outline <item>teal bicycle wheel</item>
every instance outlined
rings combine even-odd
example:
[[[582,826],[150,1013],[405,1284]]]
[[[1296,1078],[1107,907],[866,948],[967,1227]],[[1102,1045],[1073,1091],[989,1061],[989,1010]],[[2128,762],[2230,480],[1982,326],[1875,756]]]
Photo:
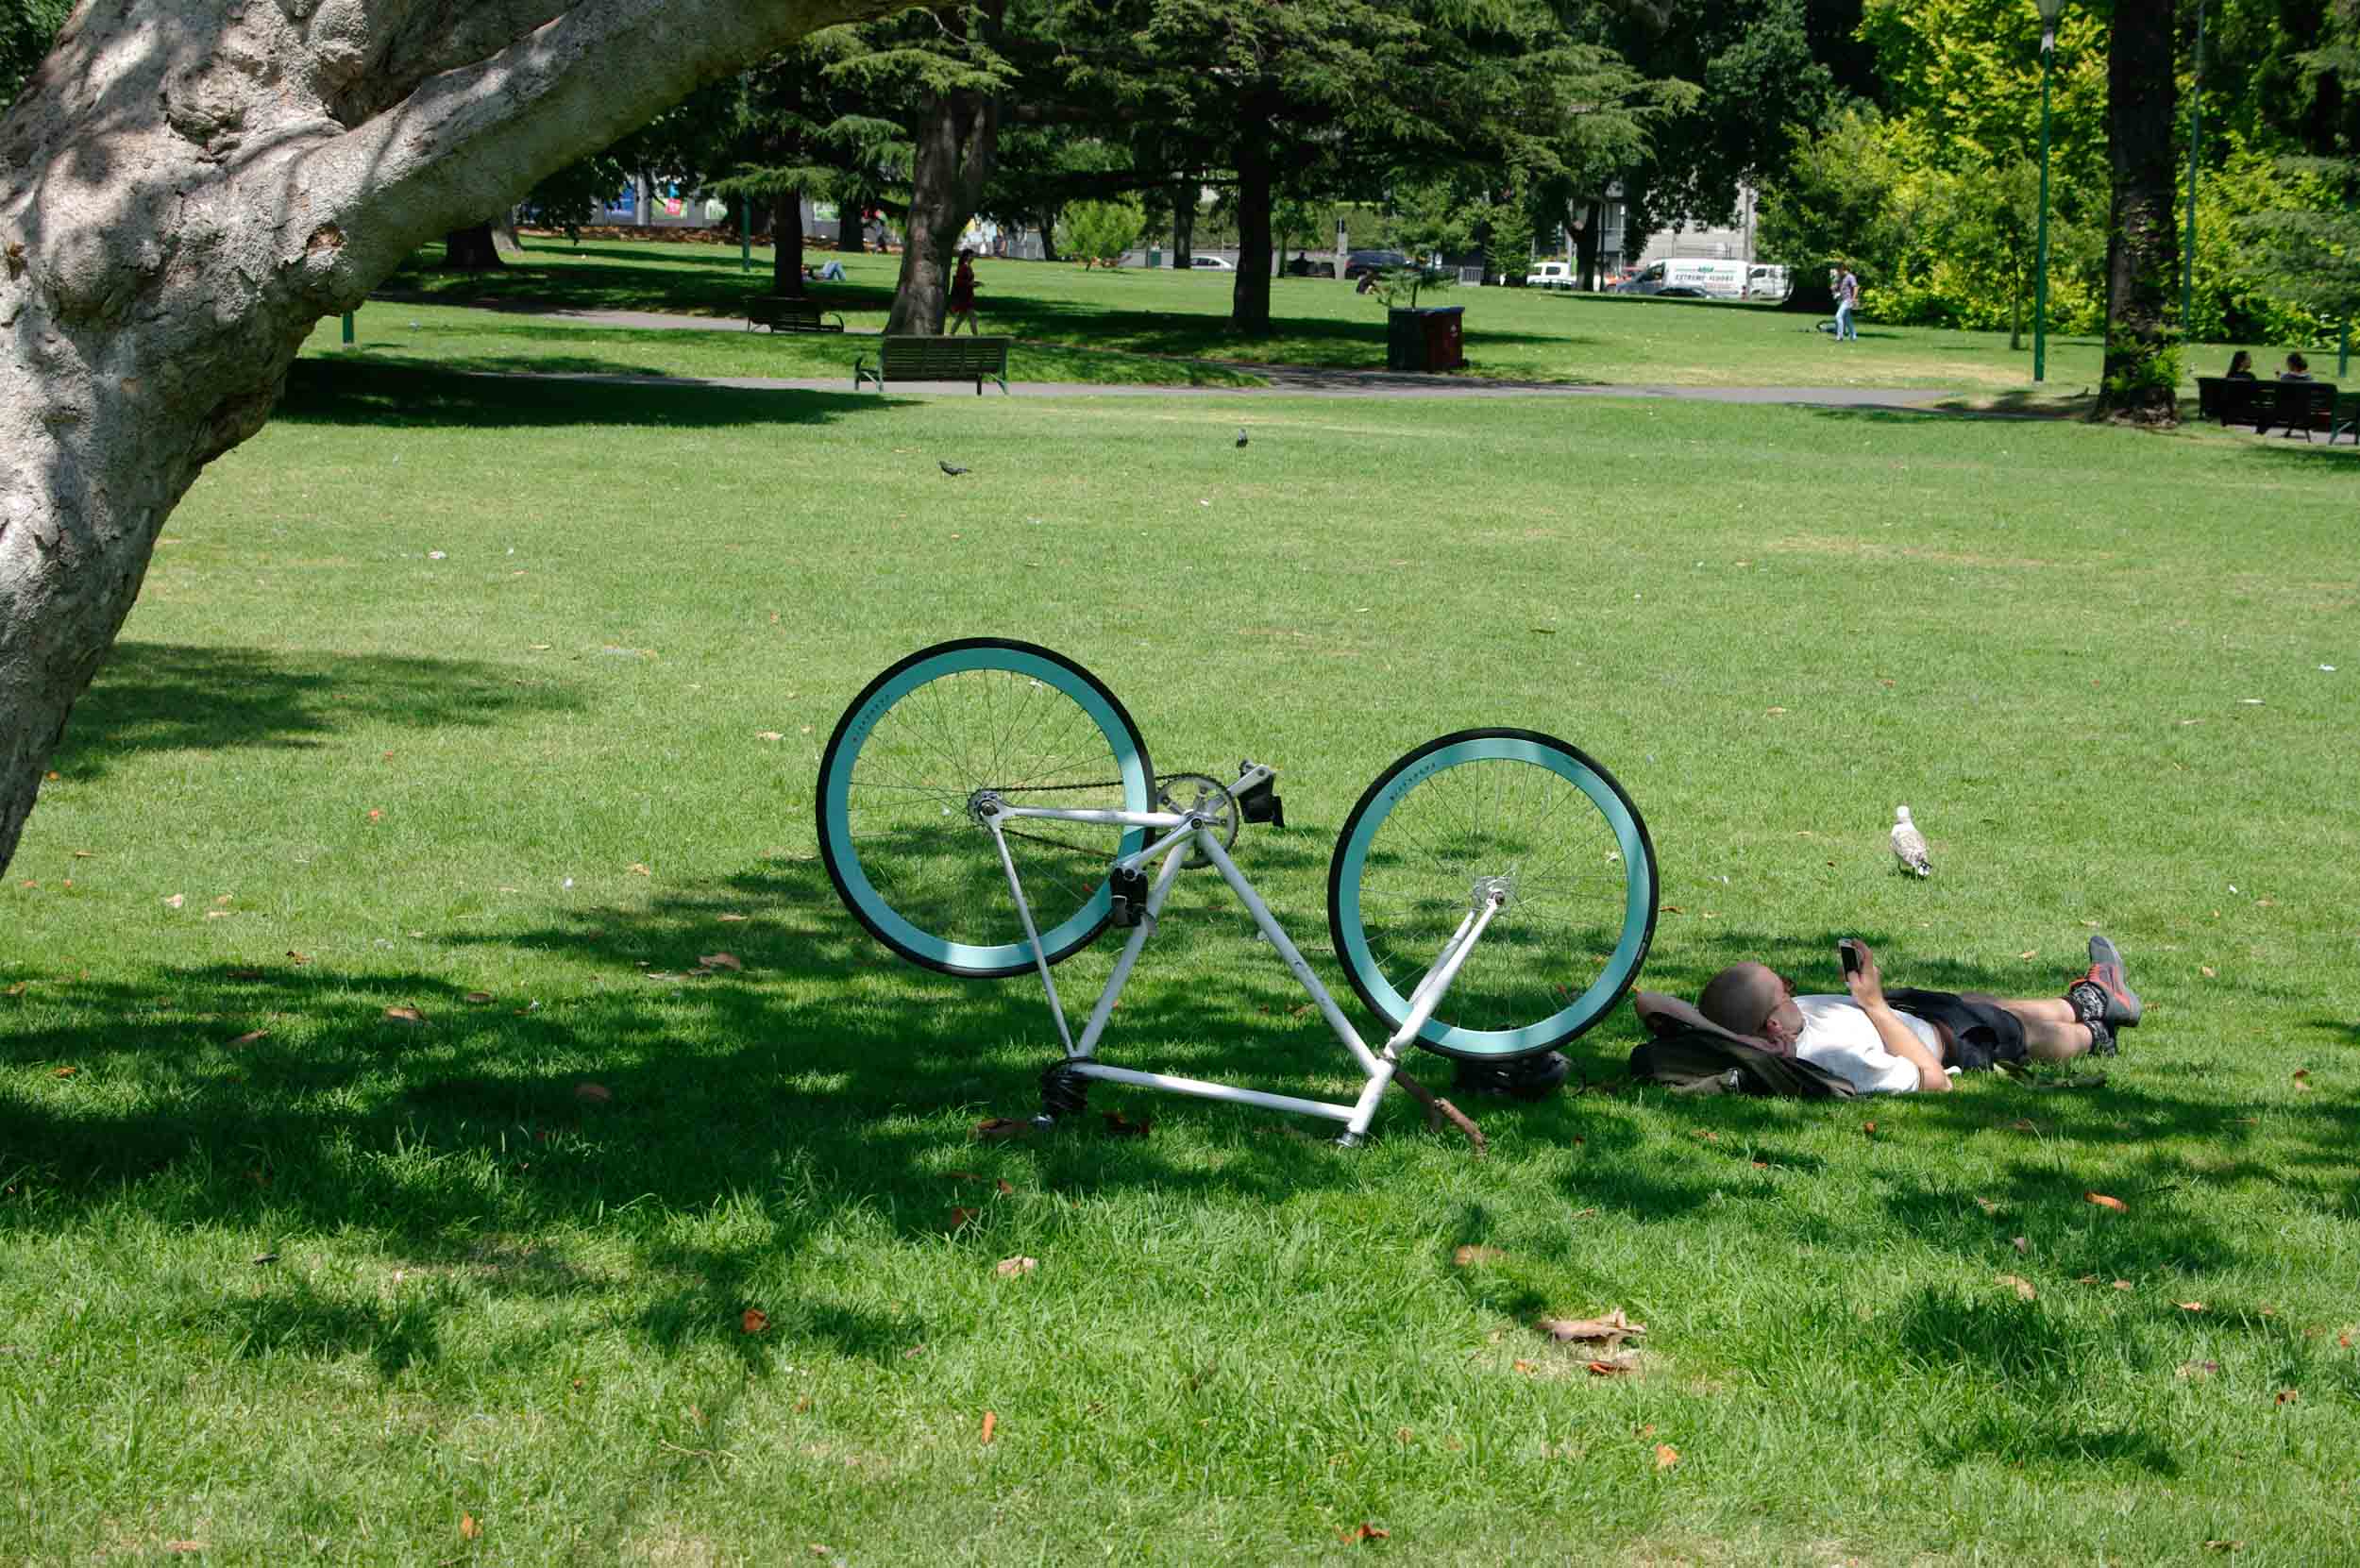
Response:
[[[817,805],[818,837],[827,872],[847,907],[887,948],[920,966],[959,976],[998,977],[1028,971],[1035,962],[996,846],[974,809],[985,791],[1014,806],[1148,812],[1155,785],[1144,741],[1126,711],[1103,683],[1075,663],[1041,647],[1000,639],[967,639],[929,647],[895,664],[866,686],[839,720],[821,759]],[[1056,963],[1092,942],[1112,916],[1108,864],[1148,841],[1142,828],[1024,818],[1003,827],[1049,963]]]
[[[1403,756],[1368,787],[1348,818],[1330,863],[1329,917],[1335,950],[1357,994],[1394,1029],[1409,1016],[1409,996],[1471,909],[1496,888],[1507,893],[1501,907],[1417,1041],[1442,1055],[1493,1062],[1544,1052],[1578,1036],[1620,1003],[1644,964],[1657,916],[1658,880],[1653,846],[1635,803],[1603,767],[1563,741],[1529,731],[1487,728],[1444,735]]]

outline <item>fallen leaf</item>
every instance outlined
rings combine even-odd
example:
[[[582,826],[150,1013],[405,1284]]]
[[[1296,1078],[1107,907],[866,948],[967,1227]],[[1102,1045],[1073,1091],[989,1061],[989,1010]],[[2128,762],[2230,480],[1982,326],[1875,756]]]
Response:
[[[1627,1338],[1642,1336],[1647,1332],[1645,1324],[1630,1323],[1622,1308],[1617,1307],[1600,1317],[1581,1320],[1542,1319],[1535,1326],[1558,1342],[1600,1341],[1611,1349]]]
[[[185,895],[177,893],[163,898],[161,902],[165,906],[176,909],[183,907],[185,901]]]
[[[2307,1089],[2310,1086],[2309,1080],[2310,1076],[2309,1072],[2306,1069],[2296,1071],[2292,1075],[2293,1082],[2299,1087]]]
[[[482,1532],[482,1527],[472,1513],[463,1513],[460,1528],[460,1532],[464,1539],[472,1541],[480,1538]]]
[[[2192,1301],[2190,1302],[2181,1302],[2175,1304],[2181,1310],[2191,1312],[2201,1312],[2205,1310],[2205,1304],[2200,1301]]]
[[[1463,1268],[1504,1259],[1507,1255],[1500,1249],[1487,1245],[1462,1244],[1455,1249],[1452,1255],[1453,1265]]]
[[[1708,1142],[1718,1142],[1717,1135],[1711,1131],[1692,1129],[1692,1136]]]
[[[1624,1357],[1592,1359],[1584,1365],[1591,1375],[1603,1377],[1627,1374],[1635,1371],[1638,1363],[1634,1360]]]
[[[980,1434],[980,1442],[985,1445],[990,1444],[995,1437],[997,1423],[996,1413],[987,1409],[983,1413]]]
[[[2116,1212],[2127,1212],[2127,1205],[2120,1199],[2105,1194],[2093,1191],[2084,1193],[2086,1203]]]
[[[75,1067],[70,1065],[58,1068],[53,1071],[53,1076],[62,1079],[76,1075],[78,1070]]]
[[[2219,1366],[2217,1360],[2206,1360],[2183,1362],[2175,1369],[2175,1375],[2183,1380],[2200,1380],[2218,1374]]]
[[[1578,1220],[1597,1217],[1600,1211],[1594,1207],[1588,1207],[1574,1212],[1569,1218]]]
[[[954,1206],[950,1210],[949,1228],[957,1229],[968,1224],[979,1217],[980,1210],[960,1206]]]
[[[2018,1119],[2004,1124],[2004,1130],[2036,1134],[2039,1130],[2037,1124],[2029,1119]]]
[[[725,969],[742,972],[744,966],[740,960],[726,951],[700,956],[698,962],[709,969]]]
[[[1034,1129],[1029,1121],[1004,1118],[989,1118],[978,1122],[973,1129],[973,1136],[980,1140],[1004,1140],[1026,1136]]]
[[[1677,1466],[1680,1459],[1679,1452],[1670,1444],[1659,1443],[1655,1449],[1655,1465],[1658,1470],[1667,1469]]]
[[[2223,1552],[2234,1552],[2241,1549],[2245,1543],[2242,1540],[2217,1539],[2205,1541],[2203,1544],[2206,1549]]]
[[[1978,1205],[1986,1215],[1997,1215],[2001,1209],[2002,1206],[1996,1202],[1981,1196],[1976,1196],[1973,1201]]]
[[[2076,1283],[2088,1284],[2100,1282],[2099,1276],[2093,1274],[2084,1274],[2076,1278]]]
[[[2038,950],[2025,950],[2017,955],[2020,960],[2030,960],[2038,956]]]
[[[2030,1248],[2028,1239],[2022,1236],[2018,1236],[2012,1239],[2012,1246],[2021,1255],[2029,1255]]]
[[[2292,1388],[2285,1388],[2278,1391],[2274,1403],[2283,1406],[2297,1402],[2300,1397],[2299,1391]]]
[[[1781,715],[1787,713],[1788,709],[1782,706],[1772,706],[1765,710],[1766,715]]]
[[[1122,1112],[1110,1110],[1102,1113],[1108,1135],[1118,1137],[1147,1137],[1154,1121],[1152,1118],[1143,1118],[1135,1121],[1126,1117]]]
[[[19,981],[6,989],[5,993],[0,993],[9,997],[18,997],[24,995],[29,986],[30,981]]]
[[[784,738],[783,733],[772,731],[757,732],[757,738],[768,742],[776,742]]]
[[[2122,1291],[2128,1291],[2133,1289],[2132,1282],[2125,1280],[2116,1280],[2111,1283],[2113,1289]]]
[[[770,1324],[766,1312],[758,1308],[748,1307],[741,1315],[741,1329],[745,1334],[755,1335],[765,1332]]]
[[[280,1255],[276,1252],[266,1252],[251,1257],[251,1262],[255,1265],[266,1265],[278,1261]]]
[[[2217,972],[2212,966],[2200,966],[2200,973],[2207,978],[2215,978]]]
[[[1003,1178],[995,1179],[995,1189],[1002,1195],[1013,1195],[1015,1191],[1013,1185]]]
[[[413,1027],[424,1027],[428,1021],[415,1006],[398,1005],[385,1008],[382,1016],[385,1020]]]
[[[271,1030],[254,1030],[241,1035],[227,1042],[230,1048],[237,1048],[255,1043],[270,1036]]]
[[[651,876],[651,872],[649,867],[640,863],[633,863],[626,868],[630,873],[647,877]]]
[[[749,920],[750,917],[742,913],[723,913],[717,917],[718,921],[726,923],[743,922]]]
[[[2353,1342],[2352,1330],[2346,1330],[2338,1334],[2337,1345],[2341,1348],[2351,1348]]]
[[[194,1540],[171,1540],[163,1543],[163,1550],[171,1554],[189,1554],[201,1553],[207,1549],[204,1543]]]
[[[1679,914],[1685,914],[1684,907],[1675,904],[1666,904],[1662,906],[1665,913]]]
[[[309,956],[294,950],[288,950],[285,956],[297,966],[308,965],[311,961]]]
[[[1038,1265],[1038,1260],[1031,1256],[1018,1256],[1003,1259],[995,1265],[995,1273],[1003,1278],[1016,1277],[1035,1271]]]
[[[2019,1276],[2010,1273],[2002,1273],[1997,1276],[1998,1282],[2012,1288],[2021,1300],[2029,1302],[2036,1299],[2036,1290],[2031,1284]]]
[[[609,1104],[613,1099],[613,1093],[608,1087],[598,1083],[585,1081],[576,1086],[573,1092],[578,1101],[587,1104]]]
[[[205,912],[205,918],[209,919],[231,917],[231,911],[221,909],[212,909]]]
[[[1863,1123],[1862,1130],[1866,1137],[1874,1138],[1877,1132],[1877,1123],[1873,1121]]]
[[[1528,1359],[1517,1359],[1511,1364],[1516,1372],[1529,1375],[1534,1374],[1538,1369],[1537,1363]]]
[[[1336,1531],[1339,1540],[1348,1543],[1366,1543],[1372,1541],[1390,1539],[1390,1532],[1384,1528],[1363,1521],[1351,1531]]]
[[[383,816],[383,810],[373,808],[366,813],[366,819],[372,822],[380,821]]]

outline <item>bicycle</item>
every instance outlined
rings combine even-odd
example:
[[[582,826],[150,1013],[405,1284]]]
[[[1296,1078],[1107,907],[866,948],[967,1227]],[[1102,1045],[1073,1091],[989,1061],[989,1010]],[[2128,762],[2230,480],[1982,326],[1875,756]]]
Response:
[[[946,642],[913,652],[873,679],[844,712],[821,757],[816,809],[823,863],[842,901],[870,935],[903,958],[946,974],[985,979],[1037,973],[1066,1054],[1043,1074],[1042,1125],[1082,1111],[1089,1080],[1108,1081],[1341,1121],[1345,1146],[1361,1140],[1409,1042],[1463,1062],[1515,1063],[1548,1053],[1590,1028],[1627,993],[1652,939],[1659,890],[1654,849],[1637,807],[1605,767],[1564,741],[1524,729],[1474,729],[1438,737],[1402,756],[1369,784],[1346,818],[1329,865],[1329,934],[1351,987],[1391,1033],[1373,1051],[1230,855],[1244,824],[1286,825],[1275,768],[1247,759],[1226,782],[1200,772],[1155,773],[1136,721],[1104,683],[1070,658],[1029,643],[986,638]],[[1362,1071],[1365,1086],[1351,1103],[1333,1103],[1113,1066],[1095,1054],[1108,1020],[1184,868],[1215,868]],[[1129,934],[1077,1041],[1051,970],[1114,926]]]

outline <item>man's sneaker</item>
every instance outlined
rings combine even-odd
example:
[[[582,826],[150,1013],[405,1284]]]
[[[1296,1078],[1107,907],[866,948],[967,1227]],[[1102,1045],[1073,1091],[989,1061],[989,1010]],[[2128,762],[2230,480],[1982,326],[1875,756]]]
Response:
[[[2096,988],[2103,1006],[2099,1018],[2110,1030],[2137,1026],[2143,1012],[2142,999],[2129,989],[2121,955],[2113,942],[2101,935],[2089,938],[2090,968],[2085,976],[2068,987],[2068,999],[2084,986]]]

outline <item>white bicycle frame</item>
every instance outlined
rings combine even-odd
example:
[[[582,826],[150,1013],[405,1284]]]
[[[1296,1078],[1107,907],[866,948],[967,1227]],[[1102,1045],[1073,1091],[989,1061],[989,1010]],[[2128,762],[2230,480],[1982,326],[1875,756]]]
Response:
[[[1399,1067],[1401,1050],[1422,1031],[1509,894],[1505,883],[1471,888],[1469,912],[1410,994],[1408,1016],[1380,1050],[1373,1051],[1335,1002],[1213,832],[1219,818],[1199,807],[1184,812],[1138,812],[1017,806],[990,798],[980,802],[976,816],[993,837],[1067,1055],[1065,1071],[1085,1077],[1328,1119],[1345,1123],[1338,1141],[1351,1147],[1367,1135],[1383,1094]],[[1367,1081],[1354,1102],[1332,1103],[1106,1065],[1094,1056],[1107,1021],[1191,849],[1214,866],[1360,1068]],[[1027,818],[1146,828],[1162,835],[1113,862],[1109,871],[1142,872],[1150,860],[1162,856],[1149,894],[1078,1042],[1072,1035],[1002,825]],[[1232,811],[1242,813],[1237,798],[1275,776],[1273,768],[1248,763],[1226,791]]]

